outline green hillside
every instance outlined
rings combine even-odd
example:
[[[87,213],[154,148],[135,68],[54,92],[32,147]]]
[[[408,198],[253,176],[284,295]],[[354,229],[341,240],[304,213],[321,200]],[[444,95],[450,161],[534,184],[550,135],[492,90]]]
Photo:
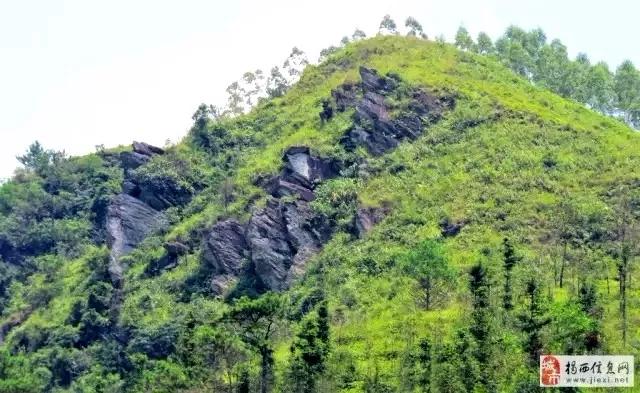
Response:
[[[104,150],[86,156],[67,159],[37,147],[24,157],[27,167],[0,189],[0,392],[529,392],[538,391],[539,354],[640,354],[640,297],[637,238],[640,215],[640,135],[623,124],[531,84],[490,57],[460,51],[449,45],[408,37],[386,36],[351,43],[317,66],[308,66],[299,82],[283,96],[263,101],[247,115],[212,121],[204,109],[195,114],[193,128],[182,142],[163,150],[143,145]]]

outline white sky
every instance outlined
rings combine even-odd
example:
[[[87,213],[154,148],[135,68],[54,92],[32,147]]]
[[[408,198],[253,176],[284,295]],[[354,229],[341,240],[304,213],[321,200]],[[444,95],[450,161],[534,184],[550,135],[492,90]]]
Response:
[[[190,117],[200,102],[221,103],[225,87],[245,71],[280,64],[293,46],[298,46],[315,60],[320,49],[339,42],[342,35],[350,35],[357,26],[369,35],[374,34],[383,15],[390,13],[400,27],[408,15],[417,17],[431,38],[442,33],[450,40],[461,23],[474,35],[483,29],[495,39],[511,23],[526,28],[542,27],[550,38],[561,38],[573,55],[579,51],[588,53],[592,61],[606,60],[613,68],[627,57],[640,66],[640,26],[637,22],[640,3],[630,0],[611,0],[604,2],[592,0],[476,1],[441,0],[287,1],[243,0],[239,1],[85,0],[0,0],[0,178],[9,177],[17,164],[15,157],[36,139],[47,147],[76,155],[93,151],[96,145],[113,146],[139,140],[161,145],[168,139],[178,141],[184,136],[191,123]]]

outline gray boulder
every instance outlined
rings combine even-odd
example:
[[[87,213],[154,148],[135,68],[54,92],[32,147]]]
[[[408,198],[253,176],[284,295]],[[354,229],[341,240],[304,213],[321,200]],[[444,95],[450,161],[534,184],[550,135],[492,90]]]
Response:
[[[388,77],[380,76],[376,70],[362,66],[358,69],[361,77],[363,88],[365,91],[369,91],[382,93],[385,92],[389,92],[395,89],[397,85],[396,81]]]
[[[251,251],[251,257],[257,276],[267,288],[277,291],[287,288],[293,279],[298,276],[303,269],[306,261],[319,250],[331,235],[331,229],[325,219],[316,215],[305,201],[300,200],[286,203],[276,200],[269,200],[266,207],[253,215],[248,225],[246,235],[247,242]]]
[[[208,263],[214,268],[217,275],[239,275],[242,271],[242,266],[248,255],[248,246],[244,236],[245,229],[241,224],[234,220],[230,219],[216,223],[210,231],[205,236],[203,258]]]
[[[272,290],[281,290],[285,288],[288,272],[293,260],[294,251],[290,244],[287,230],[283,215],[281,203],[276,200],[269,200],[265,208],[253,214],[248,224],[246,235],[247,242],[251,251],[251,257],[256,274],[265,286]]]
[[[108,208],[106,220],[107,237],[107,241],[111,251],[109,271],[115,284],[121,282],[122,278],[122,268],[119,262],[120,258],[128,253],[132,250],[148,236],[153,233],[164,229],[168,226],[168,222],[164,214],[152,208],[139,200],[125,194],[121,194],[113,198]]]
[[[374,227],[378,223],[383,220],[387,213],[388,213],[387,209],[375,207],[359,207],[356,213],[354,225],[357,237],[362,237]]]
[[[164,149],[155,146],[142,142],[138,142],[134,141],[132,145],[133,151],[140,154],[148,156],[151,156],[155,154],[160,154],[160,155],[165,153]]]
[[[305,146],[294,146],[287,149],[284,154],[283,160],[285,164],[282,175],[283,179],[291,183],[295,183],[307,188],[311,189],[324,180],[336,176],[339,171],[339,165],[333,160],[317,157],[312,155],[309,148]]]

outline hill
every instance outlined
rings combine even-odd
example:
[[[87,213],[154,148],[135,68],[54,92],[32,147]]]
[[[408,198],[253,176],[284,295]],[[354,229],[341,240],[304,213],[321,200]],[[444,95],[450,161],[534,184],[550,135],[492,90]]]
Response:
[[[23,158],[26,168],[0,188],[0,392],[318,391],[323,392],[526,392],[538,390],[537,357],[543,353],[638,353],[640,341],[636,258],[640,136],[623,124],[529,83],[493,59],[417,38],[388,36],[351,43],[317,66],[308,66],[299,82],[283,96],[263,101],[247,115],[213,121],[204,107],[196,113],[192,130],[180,144],[163,149],[141,143],[67,159],[35,144]]]

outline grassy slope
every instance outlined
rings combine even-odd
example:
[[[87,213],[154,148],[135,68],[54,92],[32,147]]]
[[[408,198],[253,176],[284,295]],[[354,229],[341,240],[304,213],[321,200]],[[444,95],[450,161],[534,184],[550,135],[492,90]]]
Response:
[[[312,274],[290,291],[303,292],[315,281],[323,278],[333,316],[331,372],[339,376],[346,357],[353,359],[359,379],[352,386],[352,391],[361,391],[364,377],[376,374],[393,386],[402,385],[402,353],[408,340],[431,334],[449,341],[454,327],[464,323],[469,306],[465,269],[482,258],[491,269],[498,270],[501,239],[506,235],[514,238],[529,267],[539,263],[542,274],[550,280],[540,249],[553,247],[543,241],[553,205],[565,195],[580,199],[587,210],[594,206],[606,205],[605,192],[618,184],[638,180],[640,136],[616,121],[604,117],[542,89],[538,89],[489,58],[462,53],[449,46],[408,38],[380,37],[349,45],[320,66],[308,68],[300,82],[284,97],[269,101],[245,116],[222,123],[232,134],[253,136],[258,143],[241,151],[238,167],[231,170],[239,199],[225,213],[212,192],[206,192],[165,237],[185,240],[221,216],[231,214],[246,218],[245,206],[256,197],[264,198],[263,192],[252,184],[257,175],[277,172],[283,148],[304,143],[323,155],[344,155],[336,142],[351,123],[348,112],[321,126],[319,119],[320,100],[330,95],[330,90],[348,80],[358,81],[357,66],[369,65],[384,73],[393,71],[410,83],[457,94],[458,107],[420,139],[371,162],[374,174],[353,184],[364,205],[391,204],[393,213],[364,239],[355,241],[338,233],[315,260]],[[122,318],[126,325],[150,328],[208,306],[213,314],[226,306],[210,298],[190,303],[180,303],[180,284],[198,269],[198,255],[191,255],[175,270],[156,278],[142,279],[139,275],[160,245],[160,239],[150,239],[143,252],[132,254]],[[415,299],[415,280],[400,274],[394,266],[398,256],[421,240],[439,236],[438,222],[445,217],[470,221],[459,236],[445,240],[447,255],[459,273],[458,286],[443,307],[435,311],[424,311]],[[37,311],[20,329],[33,329],[66,319],[71,302],[66,299],[85,272],[82,258],[59,272],[64,288],[47,309]],[[637,290],[631,298],[630,346],[623,350],[617,332],[618,325],[616,284],[608,296],[601,280],[606,308],[606,343],[608,351],[637,353],[640,346],[640,308]],[[505,369],[503,387],[507,390],[524,372],[519,337],[511,334],[503,338]],[[285,332],[277,352],[277,367],[282,372],[289,351]],[[556,305],[576,295],[570,284],[564,290],[552,289]],[[188,139],[176,149],[190,155],[193,148]],[[475,120],[481,124],[469,129],[462,125]],[[552,169],[545,168],[544,159],[556,162]],[[392,174],[388,168],[404,166],[401,172]]]

